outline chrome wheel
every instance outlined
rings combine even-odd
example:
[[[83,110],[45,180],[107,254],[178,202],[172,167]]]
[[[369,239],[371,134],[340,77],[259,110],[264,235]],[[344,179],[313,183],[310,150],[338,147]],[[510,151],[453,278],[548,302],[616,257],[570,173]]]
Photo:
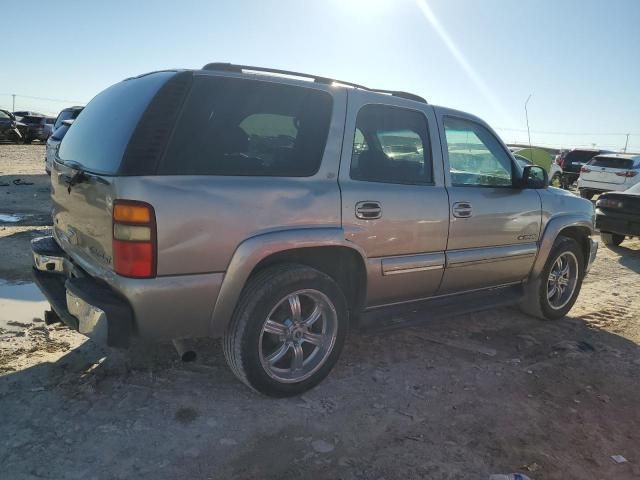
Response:
[[[548,279],[547,286],[547,299],[550,307],[555,310],[560,310],[570,301],[575,291],[578,279],[578,262],[576,257],[572,252],[568,251],[558,256],[551,268]]]
[[[259,340],[259,352],[261,364],[270,377],[280,382],[291,383],[303,381],[315,373],[326,361],[335,345],[338,329],[338,320],[335,307],[326,295],[317,290],[306,289],[294,292],[281,299],[271,311],[264,322]]]
[[[555,174],[550,181],[550,186],[556,187],[557,188],[561,188],[562,186],[561,176],[559,174]]]

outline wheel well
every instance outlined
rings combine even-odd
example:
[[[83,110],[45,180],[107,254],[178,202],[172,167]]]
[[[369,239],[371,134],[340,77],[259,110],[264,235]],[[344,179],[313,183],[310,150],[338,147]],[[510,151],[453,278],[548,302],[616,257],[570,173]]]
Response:
[[[560,231],[558,235],[567,237],[572,238],[577,241],[581,247],[583,254],[584,266],[586,269],[589,259],[591,245],[590,242],[590,235],[591,233],[588,228],[584,227],[579,227],[568,227]]]
[[[366,270],[363,260],[358,252],[348,247],[332,246],[330,247],[317,247],[294,249],[275,253],[261,260],[251,272],[251,276],[268,267],[281,263],[295,263],[305,265],[316,269],[332,277],[343,291],[349,305],[351,317],[355,319],[364,306],[366,294]]]

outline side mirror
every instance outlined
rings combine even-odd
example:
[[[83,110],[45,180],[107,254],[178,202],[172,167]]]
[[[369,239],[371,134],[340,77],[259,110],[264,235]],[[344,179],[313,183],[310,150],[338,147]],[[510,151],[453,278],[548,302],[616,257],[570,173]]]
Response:
[[[543,189],[547,187],[549,182],[548,177],[547,171],[543,168],[539,166],[535,165],[528,165],[523,168],[522,182],[521,184],[522,188],[537,189]]]

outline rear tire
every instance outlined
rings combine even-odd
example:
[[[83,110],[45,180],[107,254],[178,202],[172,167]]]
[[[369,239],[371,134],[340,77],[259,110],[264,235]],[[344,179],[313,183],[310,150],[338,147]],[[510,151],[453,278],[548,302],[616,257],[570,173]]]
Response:
[[[601,232],[600,236],[604,244],[609,247],[613,246],[618,247],[625,239],[624,235],[615,234],[606,232]]]
[[[588,200],[591,200],[594,195],[592,191],[582,189],[581,191],[580,189],[580,196]]]
[[[223,340],[225,358],[235,375],[248,386],[263,394],[276,397],[284,397],[297,395],[315,386],[327,376],[339,358],[348,330],[349,316],[347,302],[341,289],[331,277],[313,268],[296,264],[284,264],[265,269],[251,278],[244,289]]]
[[[564,317],[573,306],[579,294],[584,276],[584,253],[576,240],[569,237],[559,236],[556,240],[543,269],[539,277],[528,284],[525,288],[525,297],[520,306],[525,313],[546,320],[554,320]]]

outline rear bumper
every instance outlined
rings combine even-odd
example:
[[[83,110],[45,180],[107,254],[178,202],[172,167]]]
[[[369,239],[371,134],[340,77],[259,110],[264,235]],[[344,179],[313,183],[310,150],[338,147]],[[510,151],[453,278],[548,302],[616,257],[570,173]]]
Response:
[[[618,214],[604,213],[601,209],[596,209],[596,228],[602,232],[605,232],[631,236],[640,236],[640,217],[636,215]]]
[[[132,335],[155,341],[210,336],[216,333],[212,330],[211,315],[224,277],[224,273],[211,273],[191,275],[165,276],[149,279],[125,278],[114,274],[102,279],[91,276],[71,259],[52,237],[44,237],[32,241],[34,264],[33,273],[36,281],[58,315],[69,327],[110,346],[127,346]]]
[[[107,285],[100,281],[83,275],[71,265],[68,258],[51,236],[33,240],[32,247],[34,261],[33,274],[36,283],[49,302],[53,310],[68,327],[81,333],[102,344],[115,347],[127,347],[133,331],[133,317],[132,310],[128,302]]]

